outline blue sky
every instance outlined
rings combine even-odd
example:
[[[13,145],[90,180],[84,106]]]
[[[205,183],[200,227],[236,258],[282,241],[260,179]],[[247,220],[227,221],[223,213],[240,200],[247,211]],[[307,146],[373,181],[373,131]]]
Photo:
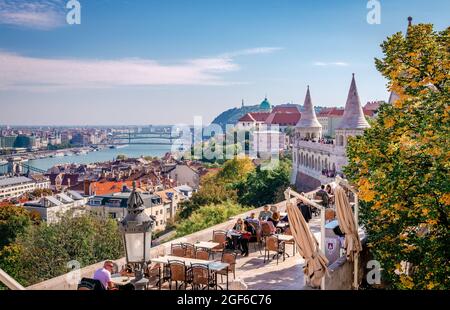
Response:
[[[239,106],[242,99],[248,104],[257,104],[267,95],[271,104],[280,104],[288,102],[303,103],[306,87],[310,85],[313,104],[324,106],[344,106],[351,78],[351,73],[355,73],[362,102],[387,99],[386,82],[374,68],[374,57],[381,57],[379,44],[389,35],[406,29],[408,15],[414,17],[413,23],[432,22],[439,31],[448,26],[449,1],[381,0],[381,23],[376,25],[368,24],[366,18],[369,11],[366,0],[332,0],[326,1],[274,0],[81,0],[81,25],[68,25],[65,21],[67,0],[0,0],[0,124],[63,124],[67,125],[76,124],[159,124],[192,123],[194,115],[201,115],[206,123],[223,110]]]

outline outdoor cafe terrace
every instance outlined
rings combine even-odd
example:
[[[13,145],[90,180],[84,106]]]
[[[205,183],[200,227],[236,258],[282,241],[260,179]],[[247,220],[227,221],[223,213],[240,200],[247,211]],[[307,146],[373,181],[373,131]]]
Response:
[[[235,271],[235,278],[231,272],[229,278],[230,289],[269,290],[302,290],[311,288],[305,284],[303,269],[304,265],[304,260],[296,250],[293,256],[294,250],[293,245],[288,242],[285,251],[287,255],[285,259],[281,256],[278,261],[272,256],[277,252],[270,252],[270,260],[265,259],[264,244],[260,249],[256,243],[249,243],[249,255],[244,257],[239,253],[236,260]],[[184,243],[195,244],[201,242],[208,242],[212,240],[214,231],[226,231],[232,229],[238,218],[244,219],[254,211],[257,215],[263,208],[259,208],[236,216],[228,221],[209,228],[157,246],[151,249],[151,258],[157,261],[171,258],[172,245]],[[325,289],[351,289],[353,278],[352,274],[353,263],[347,262],[344,255],[328,266],[330,275],[325,277]],[[66,274],[37,284],[26,288],[33,290],[76,290],[79,282],[74,280],[73,275]],[[321,232],[320,217],[314,216],[308,224],[317,240],[321,240]],[[85,267],[80,270],[80,278],[86,277],[91,278],[96,270],[103,266],[103,261],[93,265]],[[218,288],[227,289],[227,284],[226,276],[218,276],[217,281]],[[286,212],[286,202],[282,202],[276,205],[279,212]],[[161,286],[153,285],[150,289],[169,289],[168,283],[164,282]],[[120,269],[126,264],[125,258],[114,261]],[[221,258],[221,252],[208,259],[220,262]],[[360,271],[364,263],[364,255],[361,256]],[[185,259],[186,266],[195,261]],[[245,283],[246,287],[236,286],[237,283]],[[360,230],[360,239],[364,238],[364,233]],[[285,240],[291,240],[288,236],[284,236]],[[306,194],[312,197],[313,192]],[[172,282],[172,290],[176,282]]]

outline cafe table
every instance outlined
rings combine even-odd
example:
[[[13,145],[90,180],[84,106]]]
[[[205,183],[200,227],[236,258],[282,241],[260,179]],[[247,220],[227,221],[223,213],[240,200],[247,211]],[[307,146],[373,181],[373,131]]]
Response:
[[[124,276],[120,275],[122,274],[115,274],[111,275],[111,282],[116,285],[118,286],[122,286],[130,284],[135,278],[136,277]]]
[[[212,248],[213,249],[221,245],[220,244],[220,243],[208,241],[199,241],[195,243],[194,246],[196,249],[201,248],[207,250],[209,256],[211,256],[212,252]]]

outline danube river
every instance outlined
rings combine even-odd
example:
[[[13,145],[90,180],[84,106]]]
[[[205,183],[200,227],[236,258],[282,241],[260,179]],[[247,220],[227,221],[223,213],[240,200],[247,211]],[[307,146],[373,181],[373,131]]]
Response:
[[[143,156],[156,156],[160,157],[171,151],[171,145],[130,145],[115,149],[106,148],[98,151],[92,152],[82,155],[73,155],[31,160],[27,161],[29,165],[43,170],[47,170],[57,164],[70,163],[79,163],[84,164],[114,160],[119,155],[125,155],[131,158],[135,158]],[[64,150],[59,151],[64,153]]]

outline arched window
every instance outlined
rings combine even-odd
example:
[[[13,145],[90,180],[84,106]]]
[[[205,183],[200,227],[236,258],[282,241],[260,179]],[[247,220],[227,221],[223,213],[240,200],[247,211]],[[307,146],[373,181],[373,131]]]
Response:
[[[338,146],[343,146],[343,135],[339,135],[337,138],[339,139],[337,139],[338,141],[337,142]]]

